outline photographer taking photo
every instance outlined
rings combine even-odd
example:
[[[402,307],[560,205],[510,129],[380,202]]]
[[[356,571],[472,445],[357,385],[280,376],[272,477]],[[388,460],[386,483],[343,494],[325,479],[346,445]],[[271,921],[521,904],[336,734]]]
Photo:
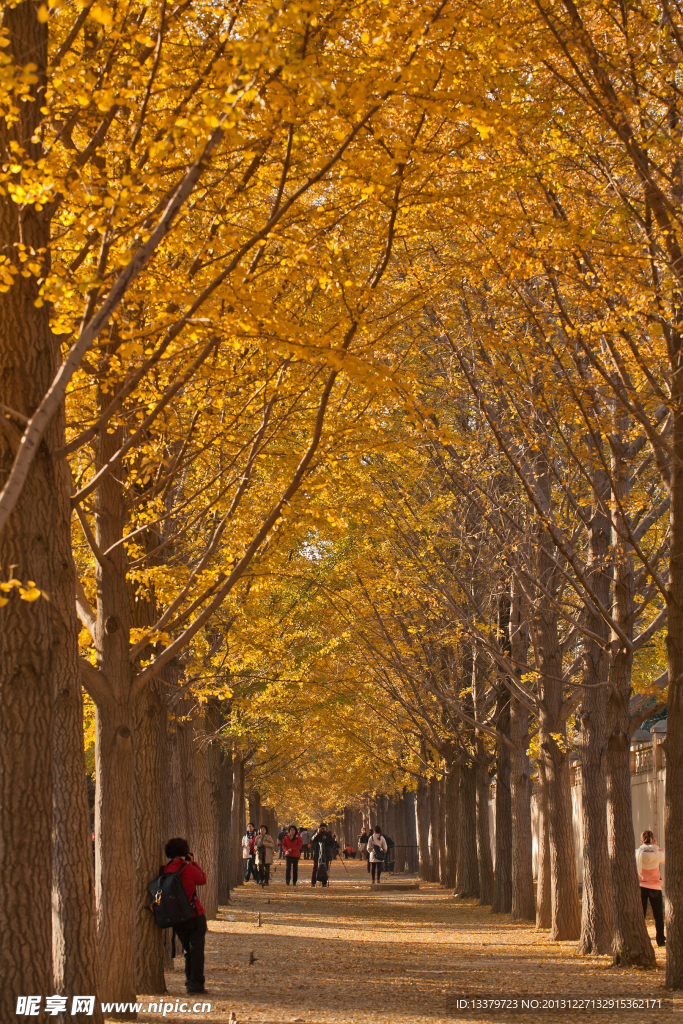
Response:
[[[182,838],[173,838],[166,844],[165,853],[169,860],[163,871],[167,874],[182,869],[179,877],[193,909],[193,915],[191,919],[175,926],[174,931],[181,943],[185,954],[186,991],[190,994],[205,994],[204,961],[205,938],[207,930],[207,923],[204,909],[196,895],[196,886],[206,884],[206,876],[190,851],[188,842]]]

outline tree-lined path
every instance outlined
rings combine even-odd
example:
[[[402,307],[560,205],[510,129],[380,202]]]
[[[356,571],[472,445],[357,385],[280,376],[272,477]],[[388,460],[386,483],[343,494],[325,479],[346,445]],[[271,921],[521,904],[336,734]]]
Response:
[[[609,957],[576,957],[576,942],[556,943],[527,925],[516,924],[471,900],[453,900],[452,892],[429,882],[412,892],[369,892],[365,865],[349,864],[347,877],[341,864],[335,862],[330,890],[312,889],[307,879],[294,890],[283,885],[284,867],[280,866],[268,891],[250,885],[235,892],[229,907],[222,908],[207,937],[207,989],[211,992],[212,1012],[201,1020],[228,1021],[232,1011],[238,1022],[304,1022],[308,1024],[346,1024],[367,1020],[413,1024],[462,1019],[454,1002],[464,995],[530,995],[625,996],[664,995],[664,951],[657,950],[657,967],[653,972],[612,970]],[[638,1019],[631,1014],[575,1014],[571,1017],[592,1022]],[[179,960],[176,971],[168,976],[169,1000],[184,997]],[[478,1018],[500,1022],[533,1019],[504,1013]],[[674,1019],[670,1012],[643,1012],[658,1021]],[[163,1018],[169,1022],[189,1018],[172,1013]],[[156,1020],[155,1014],[141,1014],[141,1020]],[[533,1020],[557,1019],[534,1015]]]

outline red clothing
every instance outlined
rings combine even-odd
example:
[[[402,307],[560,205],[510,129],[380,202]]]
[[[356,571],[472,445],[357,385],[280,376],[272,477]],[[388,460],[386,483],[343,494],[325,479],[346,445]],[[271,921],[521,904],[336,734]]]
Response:
[[[195,863],[187,863],[180,876],[183,886],[191,903],[196,891],[196,886],[206,884],[207,880],[205,874],[199,865]],[[167,864],[164,869],[164,873],[171,873],[177,871],[183,862],[181,858],[176,858]],[[204,908],[197,897],[195,903],[197,914],[201,915],[205,913]]]
[[[299,858],[302,847],[302,841],[300,835],[296,835],[293,839],[287,834],[282,841],[282,850],[285,856]]]

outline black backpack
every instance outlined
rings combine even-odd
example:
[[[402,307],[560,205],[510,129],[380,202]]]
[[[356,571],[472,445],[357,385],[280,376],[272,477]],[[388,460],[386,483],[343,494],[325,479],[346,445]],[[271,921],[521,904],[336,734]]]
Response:
[[[316,880],[322,882],[328,881],[329,875],[328,869],[326,864],[324,861],[320,861],[317,868],[316,875]]]
[[[185,890],[180,877],[182,871],[188,864],[184,862],[177,871],[167,873],[163,872],[149,884],[148,891],[152,900],[150,907],[158,927],[163,928],[173,927],[189,920],[197,913],[194,904],[195,897],[190,901]]]

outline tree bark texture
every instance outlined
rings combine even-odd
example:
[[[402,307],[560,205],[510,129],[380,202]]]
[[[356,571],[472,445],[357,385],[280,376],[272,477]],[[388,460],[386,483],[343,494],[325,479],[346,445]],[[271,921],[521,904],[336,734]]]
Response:
[[[550,929],[552,924],[551,872],[550,859],[550,836],[548,807],[547,784],[543,759],[539,759],[538,772],[539,776],[537,797],[538,801],[539,831],[536,925],[537,929]]]
[[[97,924],[102,1000],[134,1003],[136,988],[136,924],[138,885],[135,870],[135,776],[136,732],[139,714],[132,698],[133,669],[129,657],[131,618],[130,593],[126,577],[126,553],[124,544],[118,544],[107,557],[96,562],[97,598],[97,621],[94,636],[98,667],[104,678],[103,692],[92,694],[96,703],[96,890]],[[96,538],[100,551],[107,550],[125,535],[126,508],[122,485],[112,472],[102,479],[97,491]],[[97,471],[115,454],[122,442],[121,429],[112,432],[101,431],[96,441],[95,464]],[[101,395],[100,406],[108,397]]]
[[[460,823],[457,852],[458,860],[458,895],[462,897],[480,897],[477,837],[477,793],[476,768],[473,763],[464,763],[461,768],[460,789]]]
[[[205,710],[197,719],[195,745],[195,757],[198,803],[199,839],[199,861],[207,877],[207,883],[202,890],[202,901],[207,919],[215,919],[218,911],[218,861],[217,838],[218,834],[217,813],[217,797],[215,789],[218,783],[216,758],[211,737],[211,712]]]
[[[445,780],[446,830],[445,838],[446,860],[446,875],[444,883],[447,888],[456,889],[456,853],[458,846],[459,827],[460,767],[459,761],[454,758],[447,760]]]
[[[610,646],[610,687],[607,704],[607,812],[613,919],[613,942],[612,949],[615,966],[655,967],[656,959],[642,911],[640,889],[635,861],[631,852],[636,845],[633,827],[630,763],[630,727],[629,704],[631,689],[633,655],[617,632],[612,631]],[[621,514],[629,499],[628,480],[632,462],[625,451],[623,439],[628,430],[628,419],[617,414],[611,447],[612,459],[613,514],[616,528],[613,535],[613,584],[612,617],[628,640],[633,640],[635,612],[635,582],[632,550],[625,538],[629,535]]]
[[[667,645],[669,678],[667,736],[664,744],[666,757],[665,820],[666,848],[666,922],[667,954],[665,988],[670,989],[683,989],[683,382],[681,376],[683,365],[681,341],[677,336],[674,360],[674,386],[675,404],[672,411],[673,423],[671,442],[675,458],[671,459],[671,488],[668,627]]]
[[[232,782],[231,824],[230,835],[230,889],[244,884],[241,843],[243,832],[242,820],[244,815],[244,763],[239,753],[234,751],[232,762],[233,773]],[[261,824],[267,824],[272,835],[272,820]]]
[[[429,780],[429,880],[436,883],[439,879],[440,868],[439,821],[440,814],[439,801],[439,777],[435,775]]]
[[[439,780],[438,801],[438,826],[439,848],[439,875],[438,880],[442,885],[446,885],[447,867],[446,830],[446,808],[445,785],[445,775],[442,770],[442,774]]]
[[[232,764],[230,754],[223,749],[220,756],[219,773],[219,799],[217,819],[218,867],[218,905],[226,905],[230,898],[230,873],[229,860],[231,825],[232,781]]]
[[[53,651],[66,637],[55,634],[52,600],[23,601],[15,589],[3,610],[0,638],[0,805],[0,854],[3,864],[3,879],[0,885],[0,924],[3,936],[0,957],[0,1019],[14,1020],[18,995],[53,992],[52,905],[53,744],[54,703],[59,681],[53,673]],[[60,577],[73,571],[63,552],[68,549],[70,524],[69,483],[64,464],[53,457],[63,441],[63,415],[50,423],[31,466],[25,486],[0,538],[0,563],[4,579],[15,577],[26,583],[31,580],[51,598],[60,588]],[[19,412],[22,420],[3,415],[0,433],[0,485],[6,482],[26,419],[33,414],[47,390],[59,362],[59,345],[49,329],[49,307],[35,308],[38,291],[36,278],[17,275],[9,291],[0,294],[0,401]],[[47,60],[47,25],[37,20],[38,3],[21,2],[3,9],[3,23],[11,37],[5,55],[21,68],[31,61],[36,68],[37,84],[31,87],[31,99],[18,103],[18,119],[12,126],[0,120],[2,151],[9,154],[11,142],[18,142],[33,161],[41,159],[41,145],[31,141],[40,126]],[[19,241],[38,250],[49,244],[49,220],[32,205],[20,206],[6,194],[0,198],[0,236],[3,251],[13,262]],[[74,620],[75,591],[68,619]]]
[[[533,858],[531,804],[531,774],[528,753],[528,733],[529,711],[519,700],[512,698],[510,712],[510,736],[515,748],[511,752],[510,777],[511,781],[512,855],[512,867],[511,920],[516,921],[536,921],[536,915],[533,878]]]
[[[415,801],[420,878],[426,881],[431,880],[431,871],[429,837],[430,826],[429,803],[429,783],[421,776],[418,781]]]
[[[147,686],[137,706],[135,765],[135,808],[137,889],[135,902],[136,918],[136,991],[148,994],[164,994],[166,990],[164,975],[164,931],[157,927],[148,906],[147,886],[166,861],[164,847],[167,840],[167,792],[165,774],[168,760],[167,743],[167,715],[166,688],[162,680],[154,679]]]
[[[511,764],[509,746],[500,739],[496,745],[496,765],[497,763],[495,818],[496,822],[495,845],[496,850],[494,888],[492,903],[492,911],[498,913],[510,913],[512,906],[513,869],[512,807],[511,802],[510,774]],[[497,700],[496,726],[499,732],[509,737],[510,733],[510,695],[507,688],[502,688]]]
[[[582,648],[584,690],[582,694],[580,739],[582,782],[583,899],[579,952],[585,954],[604,954],[612,950],[612,900],[606,814],[607,800],[606,760],[607,750],[607,701],[608,657],[607,652],[608,628],[602,616],[587,606],[582,617],[592,634],[584,637]],[[586,573],[591,598],[606,608],[609,603],[611,581],[608,563],[611,531],[610,519],[605,510],[605,502],[609,500],[609,485],[603,471],[592,473],[596,498],[588,528],[588,558]]]

